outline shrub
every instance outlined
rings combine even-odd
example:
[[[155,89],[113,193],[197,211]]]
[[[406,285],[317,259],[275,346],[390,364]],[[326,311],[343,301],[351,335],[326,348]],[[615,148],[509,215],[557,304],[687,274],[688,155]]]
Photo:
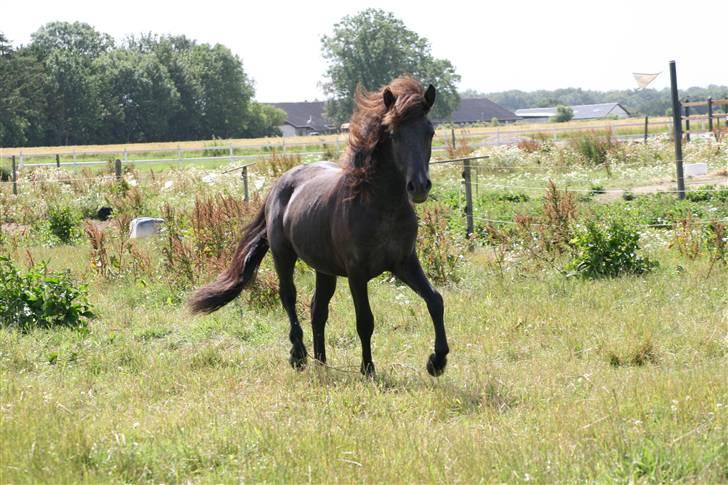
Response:
[[[543,144],[537,140],[527,138],[523,138],[518,141],[517,147],[518,149],[527,153],[534,153],[540,151]]]
[[[9,258],[0,257],[0,325],[19,328],[24,331],[34,328],[48,328],[58,326],[80,328],[85,328],[89,319],[95,317],[87,298],[87,290],[85,285],[75,286],[68,272],[50,273],[44,264],[36,265],[23,275]]]
[[[573,118],[574,114],[573,110],[570,106],[560,105],[557,107],[557,111],[555,115],[551,117],[551,121],[556,122],[565,122],[569,121]]]
[[[63,243],[69,243],[78,237],[79,233],[80,215],[69,206],[57,206],[48,208],[48,217],[50,232]]]
[[[644,274],[656,267],[657,263],[637,254],[639,247],[639,233],[619,222],[613,222],[606,230],[598,225],[593,221],[589,221],[583,230],[578,233],[571,243],[577,254],[567,266],[571,275],[577,275],[590,279],[609,277],[616,277],[627,274]]]
[[[11,180],[11,170],[6,167],[0,167],[0,182],[7,182]]]

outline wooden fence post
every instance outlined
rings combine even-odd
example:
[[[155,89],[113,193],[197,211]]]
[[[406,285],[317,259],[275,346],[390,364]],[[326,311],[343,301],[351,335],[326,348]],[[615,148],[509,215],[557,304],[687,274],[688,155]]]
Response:
[[[17,195],[18,191],[17,190],[17,174],[16,159],[15,155],[13,155],[11,161],[12,159],[11,165],[12,163],[12,183],[13,195]]]
[[[463,176],[465,187],[465,192],[466,204],[465,208],[466,216],[466,237],[469,239],[474,232],[473,215],[472,185],[471,176],[471,159],[463,159]]]
[[[116,159],[114,165],[115,176],[117,180],[120,180],[122,175],[122,163],[120,159]]]
[[[709,132],[713,133],[713,116],[712,101],[712,97],[709,97],[707,101],[708,105],[708,128]]]
[[[241,176],[242,174],[244,193],[244,200],[246,203],[249,202],[249,196],[248,177],[248,173],[247,166],[243,166],[242,169]]]
[[[674,60],[669,63],[671,83],[672,111],[673,111],[673,128],[675,153],[675,157],[678,195],[679,199],[685,199],[685,189],[683,167],[682,140],[682,128],[680,103],[678,97],[678,92],[675,61]]]
[[[56,154],[56,165],[57,169],[60,169],[60,154]]]
[[[646,144],[648,140],[648,121],[649,117],[647,116],[645,116],[644,125],[644,143]]]
[[[690,129],[690,120],[689,118],[690,114],[690,110],[689,106],[685,106],[684,108],[685,122],[685,126],[686,142],[689,142],[691,138]],[[689,103],[689,98],[685,98],[685,104]]]

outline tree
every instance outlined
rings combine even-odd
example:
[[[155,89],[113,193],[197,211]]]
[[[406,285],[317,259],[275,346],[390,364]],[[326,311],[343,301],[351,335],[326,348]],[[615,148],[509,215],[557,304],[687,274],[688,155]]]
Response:
[[[574,114],[573,110],[570,106],[560,105],[557,108],[556,114],[551,118],[551,121],[558,122],[565,122],[569,121],[573,118]]]
[[[48,142],[57,144],[92,143],[97,139],[98,120],[101,116],[98,89],[94,75],[94,59],[113,48],[113,39],[106,34],[100,33],[88,24],[77,22],[53,22],[43,26],[31,36],[30,49],[43,65],[48,76],[49,86],[46,91],[47,107]]]
[[[95,61],[95,70],[101,100],[103,116],[100,137],[103,141],[124,142],[140,142],[164,140],[168,138],[170,121],[180,108],[179,100],[180,96],[166,67],[162,65],[154,54],[124,49],[117,49],[101,56]]]
[[[333,33],[322,37],[322,53],[328,64],[323,89],[330,98],[327,104],[327,115],[338,123],[348,120],[353,110],[353,97],[358,84],[368,90],[375,90],[404,74],[412,75],[426,85],[430,83],[436,87],[438,93],[433,112],[434,119],[445,119],[457,107],[459,100],[455,85],[461,80],[449,60],[433,58],[428,40],[407,29],[403,22],[391,13],[376,9],[367,9],[354,16],[347,16],[334,26]]]
[[[14,50],[4,35],[0,34],[0,146],[21,146],[42,141],[45,106],[45,99],[42,95],[45,89],[45,75],[43,67],[27,49],[23,48]]]

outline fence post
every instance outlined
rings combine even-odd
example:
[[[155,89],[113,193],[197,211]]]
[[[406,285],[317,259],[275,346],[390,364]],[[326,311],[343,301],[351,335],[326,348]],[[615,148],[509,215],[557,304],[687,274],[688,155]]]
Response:
[[[57,169],[60,169],[60,154],[56,154],[56,165]]]
[[[679,199],[685,199],[685,189],[683,167],[682,140],[682,128],[680,102],[678,98],[678,92],[675,61],[674,60],[669,63],[671,83],[672,111],[673,111],[673,128],[675,153],[675,157],[678,195]]]
[[[242,175],[244,192],[244,200],[245,202],[249,202],[249,198],[248,177],[248,173],[247,166],[243,166],[241,174]]]
[[[685,126],[686,142],[689,142],[691,138],[690,131],[690,120],[689,118],[690,114],[690,110],[689,106],[685,106],[684,108],[685,120]],[[689,98],[685,98],[685,103],[689,103]]]
[[[707,101],[708,105],[708,128],[709,132],[713,133],[713,116],[712,101],[712,97],[709,97]]]
[[[12,163],[12,184],[13,194],[17,196],[17,175],[16,158],[14,154],[11,159],[12,160],[11,165]]]
[[[647,144],[648,138],[648,121],[649,117],[647,116],[645,116],[644,125],[644,143]]]
[[[463,177],[465,185],[465,192],[466,204],[465,208],[466,216],[466,237],[470,238],[474,232],[473,217],[472,183],[471,180],[471,159],[463,159]]]
[[[456,141],[454,127],[451,127],[451,142],[453,153],[455,152],[456,146]]]
[[[117,180],[120,180],[122,175],[122,163],[120,159],[116,159],[114,165],[115,176]]]

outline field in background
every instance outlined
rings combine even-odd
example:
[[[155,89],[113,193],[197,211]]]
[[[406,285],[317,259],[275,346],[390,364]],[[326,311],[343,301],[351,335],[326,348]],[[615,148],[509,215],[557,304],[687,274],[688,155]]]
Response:
[[[576,143],[557,144],[547,137],[519,146],[481,147],[473,153],[490,156],[474,170],[475,237],[466,241],[460,164],[432,165],[432,200],[420,207],[420,247],[428,272],[443,293],[451,354],[445,376],[430,379],[423,364],[433,345],[432,325],[423,301],[385,274],[368,285],[375,322],[373,350],[378,376],[372,381],[358,375],[360,348],[347,284],[341,278],[331,306],[327,335],[328,368],[312,365],[300,373],[288,367],[287,320],[276,299],[270,256],[263,261],[257,288],[212,316],[191,317],[183,305],[189,290],[210,279],[228,260],[241,223],[249,219],[239,172],[186,167],[171,169],[129,164],[120,181],[107,174],[34,168],[22,171],[20,195],[10,195],[8,184],[0,184],[0,252],[22,268],[45,259],[50,270],[69,270],[75,279],[86,283],[97,315],[85,330],[0,328],[0,477],[7,482],[527,482],[728,482],[728,385],[728,273],[708,230],[710,222],[728,222],[728,188],[691,188],[686,201],[676,201],[674,194],[640,194],[635,188],[671,179],[674,169],[670,141],[610,145],[602,161],[589,159]],[[649,274],[591,280],[568,274],[570,233],[590,222],[622,221],[639,232],[640,254],[660,264]],[[706,160],[718,181],[728,180],[728,146],[700,140],[686,146],[687,159]],[[161,237],[131,242],[125,235],[129,218],[144,215],[164,216],[169,222]],[[249,173],[252,204],[294,158],[257,163]],[[295,273],[307,348],[312,351],[308,315],[314,280],[311,269],[300,263]],[[67,244],[58,241],[48,221],[66,208],[73,218],[76,230]],[[115,216],[110,222],[91,221],[99,205],[114,206]],[[617,188],[635,190],[604,202],[605,191]],[[546,250],[537,245],[559,239],[564,247]],[[554,193],[573,204],[554,204]],[[570,193],[549,190],[549,181]]]

